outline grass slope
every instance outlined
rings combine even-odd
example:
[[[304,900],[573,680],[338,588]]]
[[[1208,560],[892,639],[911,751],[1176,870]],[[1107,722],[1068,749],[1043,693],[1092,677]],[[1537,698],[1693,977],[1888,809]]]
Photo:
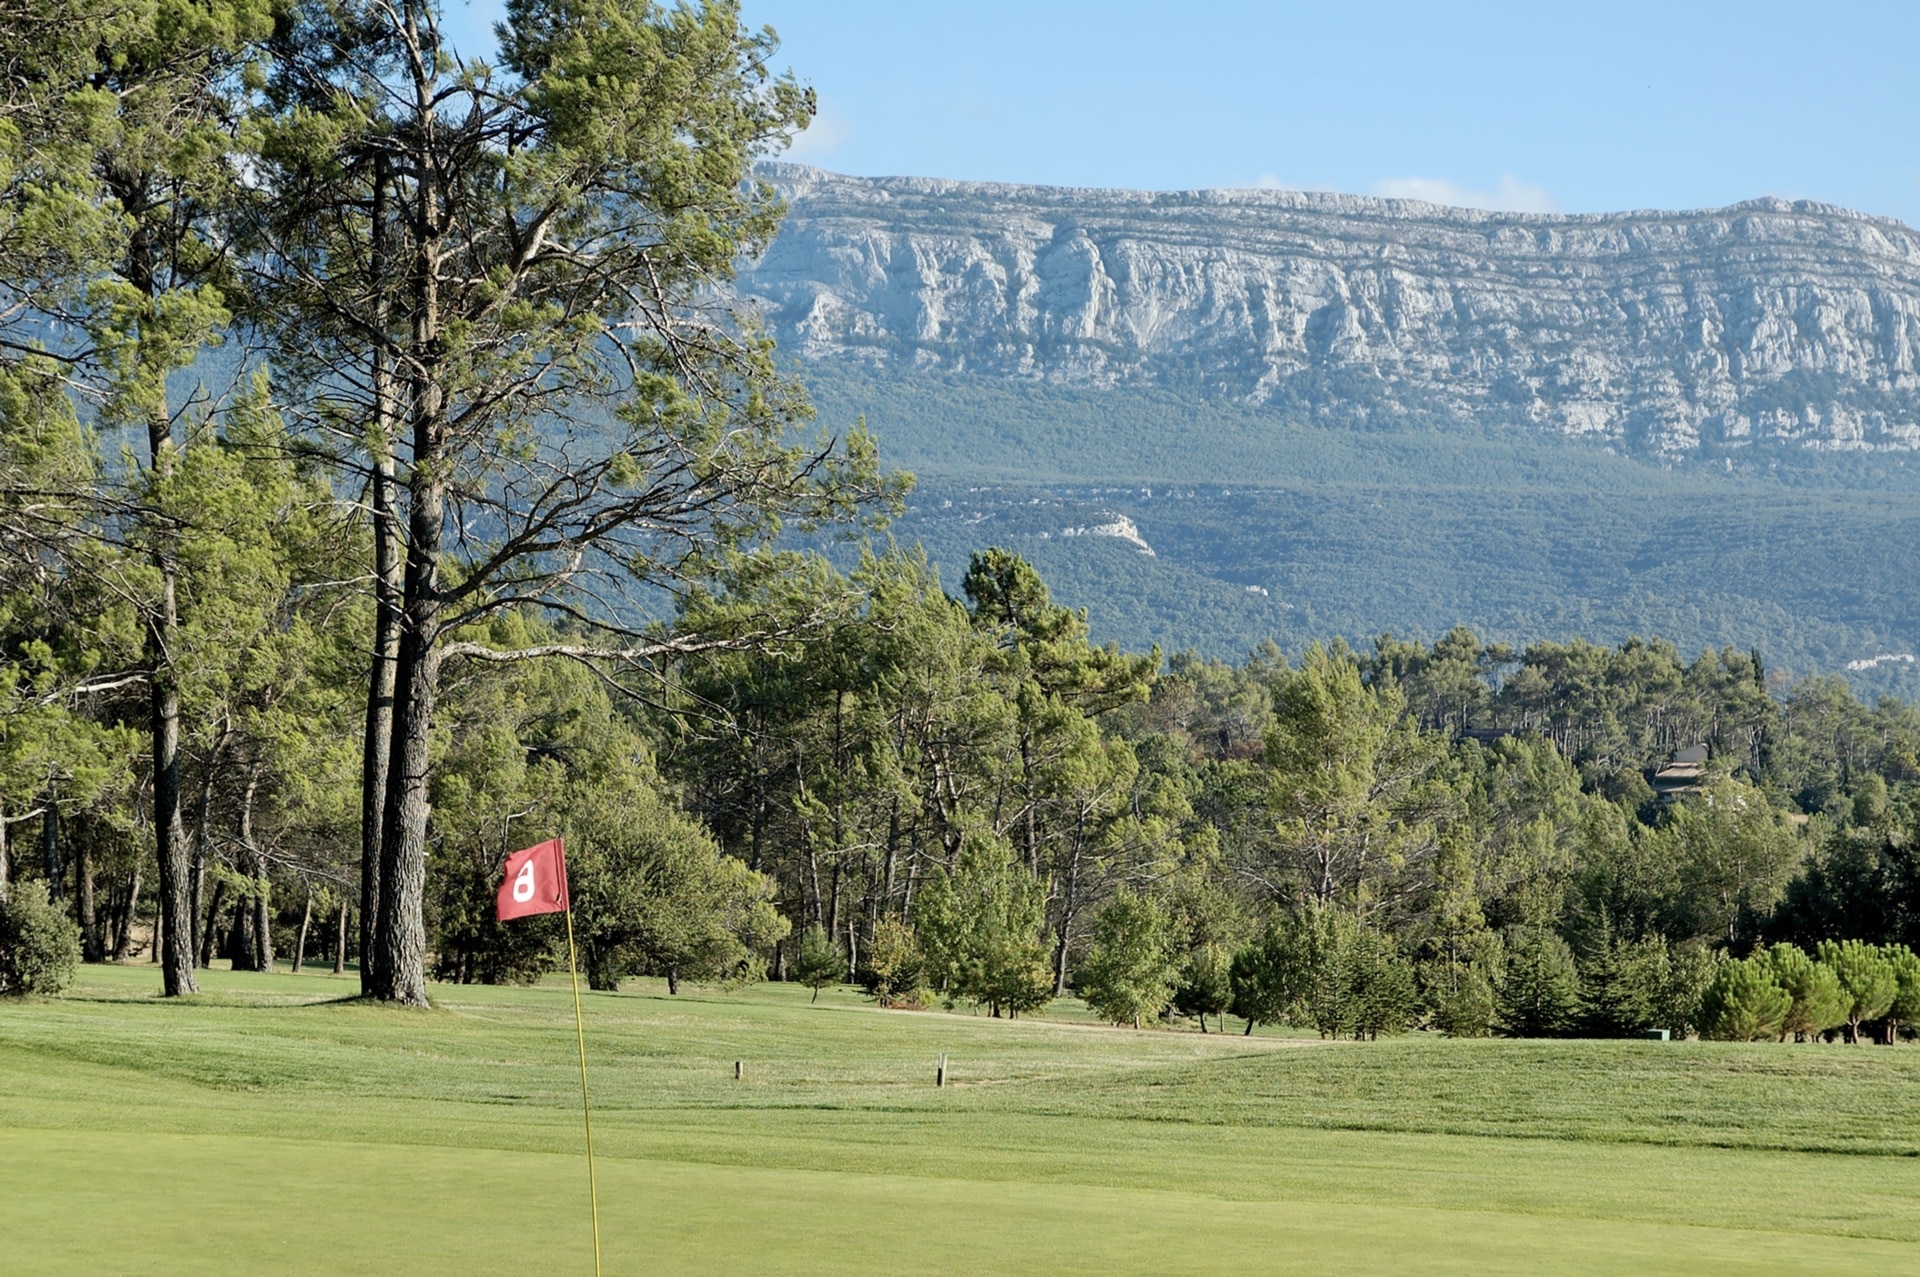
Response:
[[[1415,1038],[1375,1045],[1107,1030],[1059,1016],[1007,1024],[969,1015],[881,1013],[830,990],[816,1007],[788,986],[682,994],[644,987],[587,999],[608,1272],[1441,1270],[1833,1269],[1912,1262],[1920,1231],[1920,1050],[1634,1043],[1477,1043]],[[208,994],[183,1005],[158,1002],[148,969],[90,969],[70,1000],[0,1007],[0,1265],[18,1272],[439,1272],[586,1271],[587,1246],[568,994],[562,989],[440,988],[435,1013],[406,1013],[339,1000],[347,985],[324,976],[207,974]],[[931,1067],[947,1052],[957,1084],[934,1090]]]

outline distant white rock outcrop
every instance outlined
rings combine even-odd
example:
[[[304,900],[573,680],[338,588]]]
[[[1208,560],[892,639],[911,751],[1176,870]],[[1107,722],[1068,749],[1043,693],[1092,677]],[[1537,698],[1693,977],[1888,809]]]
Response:
[[[738,285],[761,302],[784,348],[812,358],[1091,385],[1173,383],[1346,420],[1391,414],[1516,422],[1665,456],[1773,442],[1818,449],[1912,450],[1920,446],[1920,234],[1903,224],[1809,202],[1760,199],[1717,210],[1567,216],[1497,213],[1347,195],[1250,190],[1129,192],[901,178],[857,179],[790,164],[764,170],[791,205],[781,234]]]
[[[1874,669],[1882,665],[1903,665],[1912,666],[1920,663],[1920,658],[1912,653],[1883,654],[1871,658],[1858,659],[1847,662],[1846,669],[1851,672],[1862,672]]]
[[[1150,557],[1155,556],[1155,551],[1142,536],[1136,524],[1131,518],[1108,511],[1113,521],[1096,525],[1063,528],[1060,534],[1064,537],[1091,536],[1115,538],[1134,545],[1139,553]]]

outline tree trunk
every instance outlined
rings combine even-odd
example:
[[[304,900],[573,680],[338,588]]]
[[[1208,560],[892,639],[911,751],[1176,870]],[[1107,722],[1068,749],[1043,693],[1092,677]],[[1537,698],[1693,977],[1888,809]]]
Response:
[[[256,947],[250,924],[252,916],[249,899],[244,897],[235,903],[231,923],[228,929],[227,949],[231,970],[238,971],[254,969]]]
[[[1034,774],[1033,742],[1030,730],[1023,725],[1020,730],[1020,750],[1023,810],[1022,823],[1025,858],[1028,871],[1037,875],[1039,871],[1039,840],[1038,835],[1036,786]]]
[[[93,841],[91,837],[82,837],[78,847],[75,865],[78,921],[81,929],[84,961],[98,964],[105,959],[106,946],[97,909]]]
[[[406,36],[421,55],[413,76],[414,147],[423,163],[415,176],[413,204],[405,213],[421,235],[410,251],[406,277],[411,322],[406,375],[411,449],[406,517],[407,539],[397,654],[388,783],[382,815],[379,904],[374,947],[364,960],[372,966],[370,990],[373,997],[421,1007],[427,1006],[423,904],[429,801],[430,734],[437,693],[443,601],[440,578],[448,474],[444,465],[447,424],[439,305],[440,235],[446,206],[440,187],[431,53],[409,5]]]
[[[211,904],[207,912],[205,924],[201,930],[200,947],[198,965],[203,969],[211,964],[216,943],[216,922],[226,894],[226,883],[222,881],[216,884]]]
[[[344,970],[348,933],[348,907],[343,901],[338,910],[337,930],[333,962],[333,975],[338,976],[344,975]]]
[[[829,881],[829,894],[828,911],[823,925],[829,936],[837,935],[840,927],[842,871],[843,867],[842,857],[844,853],[836,846],[834,861]]]
[[[375,445],[369,496],[375,557],[375,623],[363,741],[360,937],[362,994],[374,994],[367,955],[378,949],[384,812],[389,779],[403,578],[399,526],[394,504],[395,479],[392,452],[396,420],[395,380],[386,348],[388,309],[384,298],[375,306],[377,334],[372,369]],[[386,210],[388,179],[385,157],[376,159],[371,215],[371,268],[376,279],[384,279],[391,269]]]
[[[362,960],[370,966],[372,996],[409,1005],[427,1006],[425,973],[424,894],[430,732],[436,697],[439,657],[437,638],[438,613],[437,548],[441,505],[438,490],[422,494],[411,519],[414,534],[408,555],[408,598],[397,663],[395,707],[389,783],[382,823],[379,911],[374,947]]]
[[[240,841],[250,854],[249,871],[254,880],[254,890],[250,896],[251,918],[250,934],[252,944],[246,969],[264,973],[273,971],[274,955],[271,926],[271,893],[267,859],[264,851],[255,841],[251,821],[259,779],[258,772],[250,772],[243,798],[240,817]]]
[[[188,916],[194,926],[198,926],[202,913],[209,842],[209,827],[213,783],[220,768],[222,756],[232,735],[231,721],[229,716],[223,722],[221,733],[208,752],[203,771],[189,870],[190,876],[190,904]],[[201,946],[201,935],[197,933],[192,937],[196,950]]]
[[[811,894],[811,914],[814,922],[825,925],[824,901],[820,885],[818,857],[813,845],[809,830],[803,825],[802,838],[806,851],[808,872],[807,885]]]
[[[59,819],[57,806],[53,794],[49,792],[41,818],[41,838],[44,867],[48,882],[49,899],[57,903],[64,898],[64,870],[60,856]]]
[[[306,889],[303,911],[291,967],[292,973],[299,974],[303,966],[312,914],[313,891],[310,881]]]
[[[1084,843],[1084,821],[1081,830],[1076,831],[1074,850],[1069,863],[1061,913],[1060,933],[1055,958],[1055,997],[1064,997],[1067,990],[1067,967],[1071,930],[1079,907],[1078,892],[1078,875]]]
[[[0,904],[6,903],[9,898],[11,872],[8,836],[8,823],[4,811],[0,809]]]
[[[141,891],[143,865],[137,856],[130,872],[125,903],[117,920],[112,956],[113,962],[125,962],[130,953],[132,927],[136,916]]]
[[[146,626],[146,654],[151,688],[150,707],[153,771],[153,806],[160,903],[156,944],[162,966],[164,996],[174,997],[197,992],[192,932],[193,912],[189,903],[189,869],[180,811],[179,742],[180,700],[171,660],[179,642],[174,566],[170,554],[155,552],[152,563],[161,574],[160,597]],[[163,418],[150,427],[150,453],[154,467],[170,466],[170,423]]]
[[[899,801],[897,797],[891,801],[889,817],[882,891],[882,909],[891,908],[896,884],[896,872],[900,834]]]

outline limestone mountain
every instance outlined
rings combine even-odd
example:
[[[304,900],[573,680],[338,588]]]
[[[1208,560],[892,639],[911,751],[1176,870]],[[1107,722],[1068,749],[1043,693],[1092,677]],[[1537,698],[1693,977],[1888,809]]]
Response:
[[[1814,203],[1759,199],[1716,210],[1560,216],[1488,212],[1347,195],[1256,190],[1133,192],[904,178],[854,178],[792,164],[764,169],[792,206],[778,240],[739,280],[761,302],[783,348],[817,361],[1085,386],[1161,386],[1272,408],[1338,425],[1382,420],[1524,425],[1662,459],[1750,449],[1906,451],[1920,448],[1920,237],[1903,224]]]
[[[1494,213],[1350,196],[1266,191],[1148,193],[840,176],[797,166],[768,167],[791,207],[780,236],[740,277],[831,424],[866,418],[887,460],[921,477],[898,537],[923,544],[951,585],[980,547],[1003,544],[1031,558],[1102,639],[1235,656],[1268,637],[1291,649],[1338,634],[1362,645],[1382,631],[1432,639],[1459,622],[1507,642],[1666,636],[1690,656],[1706,646],[1758,647],[1775,674],[1839,673],[1864,694],[1920,690],[1920,338],[1920,232],[1820,204],[1757,200],[1714,211],[1560,216]]]

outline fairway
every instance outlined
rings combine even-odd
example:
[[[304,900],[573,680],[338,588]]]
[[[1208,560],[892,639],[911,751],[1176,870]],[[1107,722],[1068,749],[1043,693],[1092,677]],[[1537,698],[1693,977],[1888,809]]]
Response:
[[[1006,1022],[962,1014],[878,1012],[852,994],[775,985],[682,992],[637,981],[628,992],[586,998],[607,1272],[1227,1272],[1404,1268],[1461,1271],[1911,1268],[1920,1253],[1920,1049],[1700,1044],[1472,1042],[1419,1037],[1370,1044],[1102,1029],[1062,1003],[1049,1018]],[[88,968],[68,1000],[0,1004],[0,1269],[12,1272],[591,1272],[570,1007],[566,990],[440,986],[432,1013],[347,1002],[348,979],[207,972],[204,996],[163,1004],[150,968]],[[931,1085],[940,1054],[949,1056],[955,1084]]]

